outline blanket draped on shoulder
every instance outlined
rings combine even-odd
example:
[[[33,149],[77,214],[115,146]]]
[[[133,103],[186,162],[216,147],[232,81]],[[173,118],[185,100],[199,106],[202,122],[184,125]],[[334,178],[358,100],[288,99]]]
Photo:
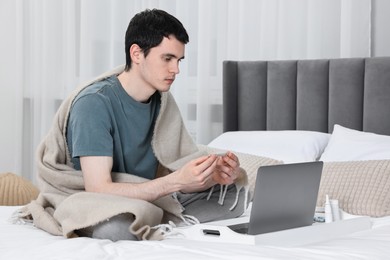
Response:
[[[117,75],[122,72],[124,67],[120,66],[77,88],[61,105],[55,116],[52,126],[47,135],[38,147],[37,156],[38,178],[40,193],[37,199],[24,207],[19,214],[22,219],[32,219],[34,225],[54,235],[61,235],[69,238],[77,236],[75,231],[95,225],[116,215],[126,213],[134,215],[134,221],[128,229],[140,239],[147,240],[158,240],[163,238],[162,231],[154,227],[170,222],[179,223],[183,221],[182,207],[174,194],[162,197],[155,201],[151,202],[114,195],[86,192],[85,190],[82,172],[74,169],[71,160],[66,141],[66,132],[68,117],[72,102],[79,92],[88,86],[112,75]],[[196,145],[186,130],[176,103],[170,92],[163,92],[161,96],[161,106],[159,115],[156,121],[152,143],[153,151],[160,164],[157,175],[161,176],[178,169],[190,160],[211,152]],[[127,173],[112,173],[113,182],[143,182],[148,180]],[[235,185],[240,188],[246,185],[247,180],[239,180]]]
[[[181,221],[182,207],[174,196],[165,196],[151,203],[146,201],[111,195],[86,192],[85,190],[82,172],[74,170],[66,141],[66,131],[69,112],[74,98],[86,87],[109,76],[120,74],[123,70],[123,65],[77,88],[61,105],[55,116],[53,124],[47,135],[38,147],[37,156],[38,178],[40,193],[37,199],[22,209],[22,217],[32,217],[34,225],[52,234],[70,237],[76,236],[74,231],[94,225],[111,217],[123,213],[134,214],[135,220],[130,228],[131,232],[135,234],[142,239],[161,239],[160,233],[150,228],[168,220]],[[171,94],[167,92],[161,94],[161,109],[155,125],[152,147],[160,164],[158,175],[162,175],[169,171],[175,170],[186,162],[204,154],[197,147],[184,127],[178,108]],[[125,173],[113,173],[112,177],[114,182],[142,182],[146,180],[137,176]]]

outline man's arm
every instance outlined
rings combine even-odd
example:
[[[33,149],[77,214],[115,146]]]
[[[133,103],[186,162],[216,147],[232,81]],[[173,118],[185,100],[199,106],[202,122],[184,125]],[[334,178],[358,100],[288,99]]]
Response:
[[[80,163],[84,178],[85,188],[86,191],[104,193],[117,195],[149,201],[153,201],[161,197],[177,191],[192,192],[205,190],[217,183],[213,180],[212,175],[216,166],[217,158],[214,154],[209,156],[203,156],[197,159],[191,161],[178,170],[166,176],[141,183],[117,183],[112,181],[111,175],[111,171],[113,163],[112,157],[104,156],[86,156],[80,157]]]

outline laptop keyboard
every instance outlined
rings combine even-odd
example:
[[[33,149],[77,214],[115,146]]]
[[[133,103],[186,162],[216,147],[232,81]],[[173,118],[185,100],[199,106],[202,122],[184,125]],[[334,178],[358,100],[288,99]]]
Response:
[[[249,223],[242,223],[240,224],[232,225],[228,226],[230,229],[238,233],[245,234],[247,234],[248,233]]]

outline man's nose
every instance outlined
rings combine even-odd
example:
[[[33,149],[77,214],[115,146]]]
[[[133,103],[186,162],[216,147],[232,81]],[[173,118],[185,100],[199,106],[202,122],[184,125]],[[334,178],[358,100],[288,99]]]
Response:
[[[172,62],[172,65],[170,67],[170,72],[172,72],[176,74],[179,74],[180,72],[179,66],[179,62]]]

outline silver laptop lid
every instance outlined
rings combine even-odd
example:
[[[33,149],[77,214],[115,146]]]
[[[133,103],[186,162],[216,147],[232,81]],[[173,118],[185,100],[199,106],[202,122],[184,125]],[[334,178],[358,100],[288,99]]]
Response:
[[[277,165],[260,167],[258,170],[254,195],[250,219],[248,234],[255,235],[263,233],[278,231],[293,228],[311,225],[313,220],[319,187],[322,172],[323,162],[318,161],[314,162]]]

